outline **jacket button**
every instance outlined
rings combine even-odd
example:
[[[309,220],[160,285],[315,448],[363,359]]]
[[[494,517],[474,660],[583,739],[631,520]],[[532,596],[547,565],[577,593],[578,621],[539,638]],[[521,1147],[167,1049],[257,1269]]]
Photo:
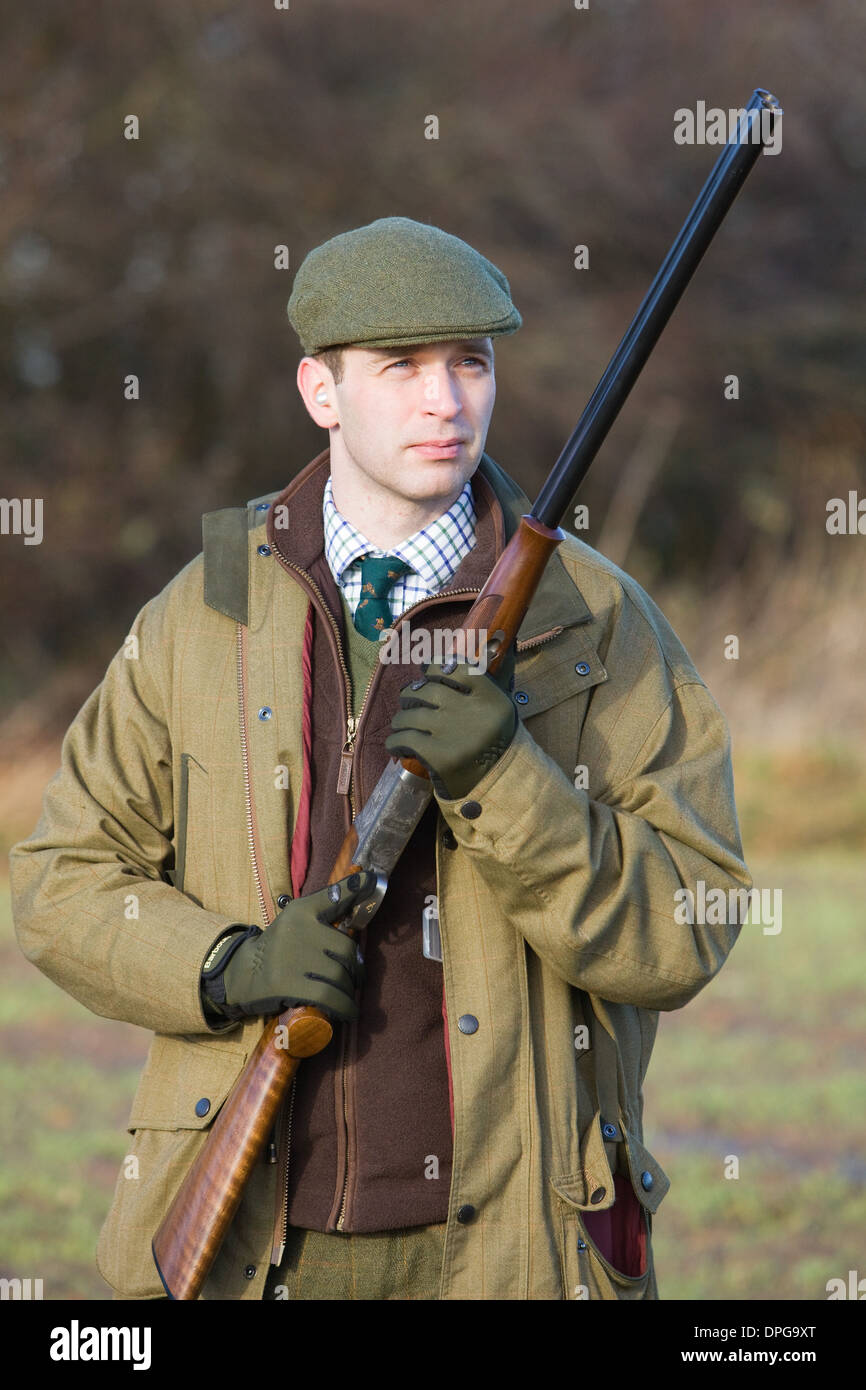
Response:
[[[470,1204],[465,1204],[460,1206],[457,1213],[457,1221],[461,1224],[468,1224],[472,1222],[476,1214],[476,1210],[474,1206]]]
[[[258,711],[258,716],[259,720],[264,721],[269,720],[272,716],[272,708],[265,706]]]
[[[582,1238],[578,1238],[577,1245],[577,1249],[580,1251],[584,1251],[587,1247],[586,1242]]]
[[[602,1188],[598,1188],[590,1195],[590,1202],[593,1204],[597,1204],[603,1201],[606,1195],[606,1189]]]
[[[291,900],[289,896],[285,894],[283,894],[278,897],[277,902],[278,907],[284,908],[288,905]]]
[[[464,1014],[458,1020],[458,1029],[464,1034],[473,1034],[477,1031],[479,1026],[478,1019],[474,1016],[470,1014]]]
[[[261,511],[269,509],[271,503],[265,502],[256,505],[256,511]]]
[[[644,1189],[648,1191],[652,1188],[654,1182],[653,1175],[648,1171],[644,1171],[641,1175],[641,1184]]]
[[[513,698],[515,702],[521,705],[527,704],[529,700],[529,696],[524,690],[519,690],[514,693]]]
[[[195,1105],[195,1114],[199,1117],[205,1117],[209,1112],[211,1108],[211,1101],[207,1098],[200,1098]]]
[[[582,676],[587,676],[590,672],[590,666],[586,662],[580,661],[575,666],[576,673]]]
[[[252,1264],[248,1264],[244,1269],[244,1277],[248,1279],[254,1278],[256,1273],[256,1266]]]
[[[457,848],[458,844],[456,837],[450,827],[446,826],[442,836],[442,842],[444,847],[452,850]]]
[[[481,815],[481,804],[476,801],[467,801],[461,808],[461,815],[465,818],[470,819],[474,819]]]
[[[615,1124],[607,1123],[602,1126],[603,1136],[607,1139],[613,1139],[617,1137],[617,1129]]]
[[[257,553],[262,556],[269,556],[271,553],[271,549],[267,544],[263,544],[257,547]]]

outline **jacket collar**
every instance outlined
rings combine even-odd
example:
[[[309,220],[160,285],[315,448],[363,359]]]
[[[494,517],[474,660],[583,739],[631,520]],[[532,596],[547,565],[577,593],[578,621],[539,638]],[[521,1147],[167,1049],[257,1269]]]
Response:
[[[207,605],[247,624],[250,571],[266,522],[267,540],[286,560],[307,572],[324,550],[322,503],[325,484],[330,471],[329,449],[321,452],[282,491],[251,499],[246,508],[231,508],[205,514],[203,518],[204,566],[204,598]],[[481,590],[494,564],[532,504],[515,482],[487,455],[483,453],[471,482],[477,515],[476,546],[465,556],[446,588]],[[547,565],[517,636],[520,643],[590,620],[592,615],[582,595],[555,552]],[[279,527],[281,505],[290,508],[291,526]]]

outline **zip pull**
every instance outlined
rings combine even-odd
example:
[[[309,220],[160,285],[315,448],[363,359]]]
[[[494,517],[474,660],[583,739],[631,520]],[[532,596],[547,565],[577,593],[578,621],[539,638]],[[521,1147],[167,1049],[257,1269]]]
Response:
[[[340,766],[336,790],[338,794],[348,795],[350,788],[354,753],[354,744],[358,720],[353,716],[349,716],[347,720],[347,739],[341,754]]]

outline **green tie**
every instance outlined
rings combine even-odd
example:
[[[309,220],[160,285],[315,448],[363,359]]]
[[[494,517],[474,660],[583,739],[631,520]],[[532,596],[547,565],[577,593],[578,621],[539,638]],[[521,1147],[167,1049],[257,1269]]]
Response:
[[[393,586],[402,575],[413,568],[397,556],[372,557],[368,555],[361,562],[361,596],[353,618],[356,630],[370,640],[378,642],[380,632],[391,626],[392,615],[388,600],[388,596]]]

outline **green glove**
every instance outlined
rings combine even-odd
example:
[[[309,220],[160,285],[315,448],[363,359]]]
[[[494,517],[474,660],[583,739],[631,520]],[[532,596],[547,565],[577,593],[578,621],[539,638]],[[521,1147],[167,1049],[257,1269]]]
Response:
[[[467,663],[459,664],[446,676],[441,665],[422,665],[423,678],[402,688],[399,709],[395,715],[384,747],[395,757],[415,757],[429,769],[436,796],[447,800],[465,797],[509,747],[517,728],[518,714],[506,687],[512,683],[513,657],[495,676],[472,671]]]
[[[290,901],[263,933],[258,927],[246,927],[218,944],[218,954],[207,961],[201,977],[206,1002],[223,1017],[237,1019],[258,1015],[275,1015],[296,1004],[311,1004],[340,1023],[356,1020],[359,1010],[354,996],[362,978],[362,960],[354,939],[328,924],[348,915],[356,903],[368,897],[376,882],[376,873],[369,871],[349,876],[321,890]]]

